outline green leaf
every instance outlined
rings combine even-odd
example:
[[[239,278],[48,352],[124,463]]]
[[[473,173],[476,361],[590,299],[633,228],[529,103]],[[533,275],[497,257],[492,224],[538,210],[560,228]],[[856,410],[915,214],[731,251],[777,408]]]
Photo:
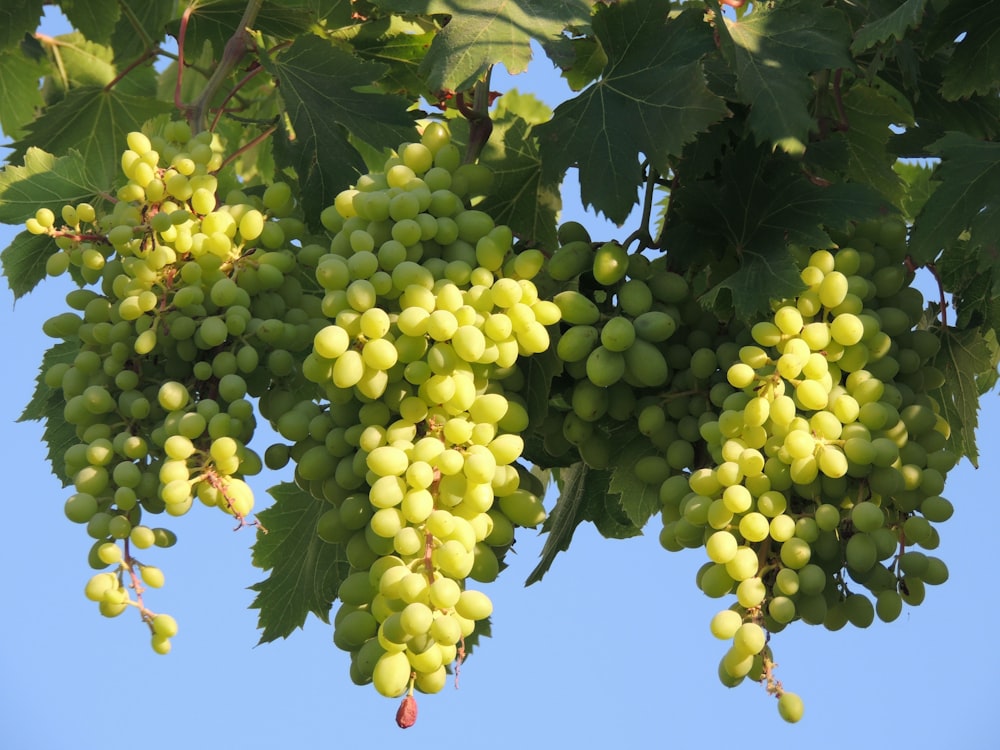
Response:
[[[299,37],[281,56],[263,62],[279,83],[279,92],[285,104],[292,132],[288,134],[292,166],[298,174],[305,215],[310,222],[317,223],[320,211],[332,203],[337,193],[352,184],[365,169],[364,161],[348,140],[345,130],[374,147],[394,147],[403,141],[416,139],[412,117],[407,113],[408,101],[400,97],[366,91],[386,70],[386,65],[363,61],[319,37]]]
[[[820,69],[853,68],[853,62],[848,52],[850,29],[842,12],[820,0],[790,0],[776,5],[759,5],[739,20],[726,19],[718,27],[723,51],[737,75],[737,89],[742,101],[751,107],[748,123],[759,141],[770,143],[787,152],[797,154],[804,152],[810,133],[817,126],[809,108],[815,90],[810,75]]]
[[[168,22],[173,18],[177,8],[176,0],[118,0],[119,4],[128,8],[140,27],[151,37],[154,43],[162,39]],[[129,63],[147,50],[147,41],[134,27],[127,14],[123,14],[116,24],[111,38],[110,45],[114,51],[114,59],[120,64]]]
[[[22,128],[34,119],[36,113],[44,104],[39,88],[39,81],[47,71],[47,67],[44,63],[31,59],[19,48],[14,47],[0,51],[0,129],[11,138],[19,138],[22,134]]]
[[[585,520],[586,500],[585,488],[587,475],[591,470],[586,464],[579,462],[562,470],[562,487],[558,498],[543,526],[543,530],[547,535],[538,563],[524,582],[526,586],[540,581],[548,571],[559,553],[568,549],[577,526]]]
[[[408,92],[412,95],[424,94],[428,89],[417,69],[435,36],[434,32],[427,31],[419,24],[407,21],[397,15],[382,19],[375,19],[343,28],[331,34],[332,38],[349,42],[359,57],[387,65],[387,70],[379,79],[378,84],[382,90],[390,92]]]
[[[939,40],[949,42],[961,36],[961,41],[952,43],[954,50],[945,66],[941,92],[946,99],[957,100],[976,94],[983,95],[995,94],[1000,84],[1000,3],[977,0],[953,0],[942,12],[937,25],[935,37]]]
[[[450,19],[434,40],[421,67],[431,91],[447,90],[462,91],[471,88],[494,63],[502,63],[510,74],[517,74],[525,71],[532,56],[530,43],[533,39],[543,43],[558,37],[566,27],[589,22],[591,3],[586,0],[374,0],[375,5],[385,11],[421,15],[448,15]]]
[[[205,42],[209,42],[220,56],[225,44],[234,34],[247,6],[246,0],[199,0],[190,16],[185,38],[185,52],[192,53],[201,50]],[[283,7],[282,3],[264,1],[253,25],[254,30],[263,34],[280,39],[292,39],[307,31],[317,19],[313,12],[298,3],[296,7]],[[173,20],[167,28],[170,35],[178,38],[180,25],[179,20]]]
[[[26,128],[27,135],[13,145],[12,162],[25,157],[28,147],[35,146],[57,155],[67,154],[73,149],[78,149],[92,180],[106,188],[116,182],[120,167],[120,155],[125,147],[127,132],[140,129],[145,121],[163,113],[175,111],[171,103],[125,94],[114,88],[110,90],[88,86],[70,90],[62,101],[48,108],[45,113]]]
[[[905,109],[894,99],[869,86],[857,85],[849,89],[843,99],[848,126],[845,136],[848,151],[847,176],[857,182],[870,185],[895,203],[902,198],[902,186],[900,178],[892,169],[897,157],[886,149],[892,132],[889,125],[913,126],[912,114]]]
[[[1000,236],[1000,143],[983,141],[958,132],[949,134],[932,144],[931,149],[943,159],[934,172],[934,180],[940,183],[917,217],[911,235],[910,252],[916,262],[922,264],[933,261],[943,248],[947,248],[955,243],[963,232],[969,232],[970,245],[984,248],[987,258],[996,253]]]
[[[898,41],[902,39],[908,30],[917,27],[922,21],[928,0],[906,0],[885,16],[865,23],[855,34],[854,40],[851,45],[851,52],[857,55],[880,43],[885,42],[892,36]]]
[[[589,36],[570,39],[562,38],[556,43],[545,46],[546,51],[552,60],[562,71],[562,76],[573,91],[580,91],[599,77],[607,66],[608,58],[598,39]],[[560,55],[559,50],[569,50],[565,55]]]
[[[610,487],[612,472],[608,470],[599,470],[591,469],[586,473],[583,491],[584,497],[584,518],[593,523],[603,537],[613,539],[625,539],[640,535],[642,531],[629,518],[623,507],[620,494],[611,492]]]
[[[594,31],[610,60],[601,79],[574,98],[557,106],[552,121],[538,127],[545,179],[560,178],[569,166],[578,167],[583,204],[594,207],[616,223],[623,223],[635,205],[638,185],[644,180],[638,157],[641,151],[659,171],[667,173],[671,157],[679,155],[685,143],[728,113],[723,100],[712,94],[706,86],[700,58],[713,49],[712,36],[699,11],[689,10],[667,21],[670,3],[665,0],[622,2],[599,10],[593,21]]]
[[[643,528],[649,519],[660,510],[659,489],[640,480],[635,474],[635,466],[642,458],[660,453],[648,437],[636,431],[630,440],[617,441],[616,453],[618,457],[609,470],[611,474],[609,489],[610,493],[619,495],[621,507],[631,523],[638,529]]]
[[[526,384],[524,392],[526,399],[526,407],[532,432],[548,412],[548,404],[552,381],[562,370],[563,364],[551,346],[546,351],[527,357],[519,358],[518,367],[523,372]]]
[[[117,74],[111,48],[90,40],[77,30],[45,41],[46,50],[53,61],[52,67],[53,73],[49,86],[61,94],[69,89],[85,86],[103,86],[110,82]]]
[[[732,304],[738,317],[749,322],[769,307],[770,300],[796,294],[803,288],[799,273],[788,250],[789,242],[810,247],[829,247],[832,243],[826,228],[846,230],[851,222],[878,216],[889,208],[883,199],[866,184],[816,182],[803,173],[796,159],[744,142],[722,162],[720,173],[710,180],[694,181],[672,196],[674,216],[666,228],[664,246],[670,249],[670,259],[681,268],[702,267],[713,253],[719,259],[734,252],[741,262],[738,270],[715,285],[701,301],[722,311]],[[732,300],[720,295],[725,290]]]
[[[73,150],[66,156],[58,158],[40,149],[28,148],[23,166],[7,165],[0,173],[0,222],[8,224],[21,224],[43,207],[50,208],[58,216],[64,204],[88,201],[99,194],[104,183],[89,172],[81,154]]]
[[[928,164],[923,164],[910,161],[897,161],[893,166],[893,170],[899,175],[904,185],[904,193],[899,205],[907,222],[912,224],[938,184],[932,180],[933,167]]]
[[[36,31],[43,13],[44,0],[5,0],[0,6],[0,50],[6,49],[16,45],[23,39],[25,34],[30,34]]]
[[[42,441],[47,445],[47,458],[52,468],[53,473],[66,487],[71,481],[64,471],[66,449],[79,442],[75,427],[66,422],[64,415],[65,400],[61,392],[46,385],[44,381],[44,375],[47,370],[58,363],[71,364],[81,349],[79,340],[59,342],[46,351],[41,364],[31,399],[19,418],[19,422],[40,420],[44,422]]]
[[[282,483],[269,491],[276,502],[256,515],[268,533],[259,532],[253,548],[253,565],[271,571],[266,579],[249,587],[258,593],[250,608],[259,610],[260,644],[287,637],[297,628],[302,627],[308,614],[312,613],[326,623],[340,583],[348,575],[350,567],[342,546],[326,543],[316,534],[316,525],[320,516],[333,506],[312,497],[292,483]]]
[[[74,28],[79,30],[87,38],[97,42],[104,43],[110,41],[115,25],[121,14],[119,0],[60,0],[59,4],[63,12]]]
[[[991,330],[992,341],[988,341],[977,329],[963,330],[949,328],[941,336],[942,346],[933,363],[945,375],[945,383],[942,388],[932,394],[941,407],[942,414],[951,426],[950,443],[959,454],[968,457],[973,466],[978,466],[978,450],[975,438],[975,432],[978,426],[979,398],[981,394],[979,379],[997,371],[997,352],[995,336]]]
[[[521,94],[516,90],[511,90],[499,99],[492,115],[493,129],[491,136],[480,156],[480,160],[494,171],[495,179],[489,195],[476,207],[491,214],[497,223],[507,223],[518,236],[531,245],[556,246],[556,226],[558,214],[562,207],[559,181],[543,178],[541,161],[536,140],[533,135],[534,126],[549,119],[552,113],[547,106],[530,94]]]
[[[46,277],[45,265],[48,258],[59,249],[49,235],[34,235],[25,230],[17,234],[11,244],[0,253],[0,260],[9,287],[17,299],[32,291],[39,282]]]

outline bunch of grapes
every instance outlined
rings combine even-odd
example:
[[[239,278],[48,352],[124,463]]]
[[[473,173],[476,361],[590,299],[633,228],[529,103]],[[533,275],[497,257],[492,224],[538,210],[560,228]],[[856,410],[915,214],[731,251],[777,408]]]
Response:
[[[903,603],[920,604],[927,584],[941,584],[948,576],[943,561],[925,552],[936,548],[939,539],[933,524],[949,518],[953,507],[940,493],[957,456],[945,446],[950,428],[927,390],[941,386],[941,373],[930,364],[940,345],[936,334],[922,327],[923,296],[909,285],[914,275],[905,262],[905,227],[891,220],[862,226],[837,248],[803,253],[803,293],[775,304],[772,317],[733,337],[739,345],[737,361],[723,366],[727,382],[717,418],[701,422],[700,432],[712,461],[685,478],[669,477],[661,487],[664,527],[660,540],[668,550],[703,547],[709,559],[698,573],[698,586],[710,597],[736,596],[736,603],[712,619],[712,634],[732,642],[718,669],[722,682],[732,687],[747,678],[766,680],[784,718],[796,722],[802,713],[802,701],[773,678],[769,636],[796,620],[837,630],[847,624],[867,628],[876,616],[887,622],[899,616]]]
[[[322,290],[321,317],[300,373],[320,395],[317,399],[306,389],[261,401],[261,408],[284,440],[265,451],[265,461],[274,468],[292,459],[297,483],[332,506],[319,519],[317,533],[326,542],[343,545],[351,571],[339,588],[333,643],[351,654],[351,678],[358,684],[371,683],[384,696],[440,691],[446,682],[449,665],[462,663],[465,641],[493,611],[489,597],[466,583],[493,581],[513,539],[514,525],[535,526],[544,519],[539,484],[520,463],[529,417],[521,391],[526,384],[517,362],[549,348],[548,327],[559,321],[560,308],[541,297],[532,281],[545,260],[539,250],[514,251],[512,231],[469,205],[471,197],[487,189],[491,174],[480,165],[464,164],[445,126],[430,124],[418,142],[402,144],[380,171],[365,175],[321,215],[332,236],[329,250],[316,259],[315,277]]]
[[[121,160],[125,180],[109,213],[88,204],[64,207],[58,225],[52,211],[41,209],[26,223],[30,232],[52,235],[58,250],[45,263],[51,276],[69,272],[80,286],[67,294],[68,311],[50,318],[42,327],[48,335],[64,340],[47,357],[42,381],[66,403],[59,418],[49,417],[47,429],[72,435],[64,453],[63,475],[74,490],[64,512],[95,540],[89,560],[99,572],[84,589],[106,617],[119,615],[130,605],[136,606],[151,629],[154,650],[166,654],[177,626],[170,616],[154,614],[143,602],[143,588],[163,585],[163,572],[136,559],[136,551],[175,543],[173,532],[145,524],[146,517],[165,512],[173,517],[187,513],[196,499],[235,517],[242,526],[253,507],[253,493],[242,477],[259,473],[263,462],[247,445],[256,427],[252,399],[268,388],[260,358],[309,346],[313,332],[306,319],[294,319],[291,309],[307,310],[299,282],[301,258],[287,249],[286,236],[300,231],[301,222],[285,218],[292,208],[288,185],[274,184],[256,199],[235,190],[219,203],[217,171],[223,162],[221,143],[209,133],[192,135],[185,122],[169,122],[154,138],[133,131]]]

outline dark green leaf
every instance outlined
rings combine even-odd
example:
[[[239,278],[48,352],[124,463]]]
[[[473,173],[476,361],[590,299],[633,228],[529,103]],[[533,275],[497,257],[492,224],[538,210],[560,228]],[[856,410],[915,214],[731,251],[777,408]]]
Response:
[[[829,247],[832,243],[826,229],[846,230],[851,222],[875,217],[888,208],[883,199],[867,185],[847,183],[828,184],[808,178],[794,159],[745,142],[725,159],[715,179],[695,181],[673,197],[673,218],[665,233],[665,244],[674,263],[682,268],[705,265],[710,251],[720,258],[734,252],[740,261],[739,269],[708,292],[702,302],[719,309],[732,304],[739,318],[750,321],[769,306],[770,301],[801,292],[802,286],[798,271],[788,250],[789,242],[810,247]],[[724,290],[732,300],[718,296]]]
[[[26,154],[23,166],[7,165],[0,173],[0,222],[10,224],[20,224],[35,214],[38,208],[50,208],[58,216],[64,204],[90,200],[101,192],[103,183],[89,172],[80,153],[72,150],[67,156],[58,158],[40,149],[30,147]]]
[[[115,25],[121,14],[119,0],[60,0],[60,7],[73,27],[81,32],[85,37],[96,42],[104,43],[110,41]]]
[[[635,463],[648,456],[659,454],[658,450],[645,435],[635,432],[630,440],[617,441],[616,453],[618,457],[610,469],[611,475],[608,492],[619,495],[621,506],[629,520],[636,528],[641,529],[654,514],[660,510],[659,488],[641,481],[635,474]]]
[[[822,69],[853,68],[853,61],[848,53],[850,31],[843,13],[820,0],[790,0],[773,6],[760,5],[737,21],[728,19],[718,26],[723,50],[737,74],[737,89],[742,101],[751,107],[748,123],[760,142],[770,143],[787,152],[797,154],[804,152],[809,134],[817,126],[809,108],[814,92],[814,84],[809,75]]]
[[[856,33],[850,49],[856,55],[880,43],[886,41],[893,36],[897,41],[902,39],[908,30],[918,26],[923,18],[928,0],[906,0],[889,14],[865,23]]]
[[[573,38],[563,37],[544,47],[552,62],[562,70],[562,75],[573,91],[580,91],[600,76],[609,61],[598,39],[591,36]]]
[[[480,156],[480,161],[494,170],[495,180],[488,196],[476,207],[491,214],[497,223],[509,224],[517,235],[532,245],[555,247],[557,218],[562,206],[558,181],[543,179],[541,162],[533,132],[534,127],[552,117],[550,109],[533,96],[512,90],[499,99],[493,115],[493,132]]]
[[[927,201],[914,224],[911,238],[910,251],[918,265],[933,261],[942,250],[954,244],[962,233],[968,231],[970,245],[981,247],[988,258],[996,253],[1000,236],[1000,143],[982,141],[962,133],[951,133],[932,145],[932,150],[943,158],[933,176],[940,184]]]
[[[984,95],[994,94],[1000,86],[1000,3],[977,0],[953,0],[942,12],[935,30],[936,40],[953,45],[954,49],[945,66],[941,92],[946,99],[953,100],[965,98],[975,94]]]
[[[996,371],[997,363],[996,339],[993,331],[989,333],[989,341],[977,329],[961,331],[950,327],[942,336],[942,346],[933,364],[945,375],[945,386],[932,394],[941,406],[942,414],[951,426],[951,444],[958,453],[968,457],[973,466],[978,466],[978,451],[975,438],[975,432],[978,426],[979,398],[981,394],[979,379]]]
[[[39,282],[46,277],[45,265],[47,258],[59,250],[52,238],[46,235],[34,235],[24,230],[16,235],[12,243],[0,253],[0,260],[9,287],[17,299],[32,291]]]
[[[139,129],[145,121],[165,112],[174,112],[172,104],[143,97],[137,97],[121,93],[115,88],[109,90],[89,86],[70,90],[62,101],[50,107],[45,113],[26,128],[27,135],[14,144],[11,162],[23,158],[29,146],[36,146],[55,155],[67,154],[72,149],[79,149],[88,173],[96,183],[108,187],[116,181],[119,170],[120,155],[125,147],[127,133]]]
[[[586,477],[590,469],[581,461],[563,470],[561,491],[556,502],[544,523],[543,530],[547,535],[538,563],[526,579],[525,585],[530,585],[541,580],[550,568],[558,553],[568,549],[577,526],[585,520],[586,512],[586,497],[585,493]]]
[[[446,15],[451,18],[434,40],[421,67],[430,90],[468,90],[494,63],[502,63],[512,75],[525,71],[532,56],[530,43],[533,39],[543,43],[555,38],[568,26],[585,23],[589,20],[591,3],[586,0],[376,0],[374,4],[385,11],[421,15]]]
[[[43,12],[44,0],[5,0],[0,6],[0,50],[6,49],[16,45],[23,39],[25,34],[30,34],[36,31]]]
[[[212,45],[217,55],[221,56],[225,44],[234,34],[247,6],[246,0],[200,0],[191,15],[185,38],[185,53],[196,54],[207,41]],[[280,39],[292,39],[307,31],[316,20],[314,13],[300,4],[296,8],[283,7],[278,3],[264,1],[253,25],[255,31]],[[168,25],[169,33],[176,38],[179,33],[179,21],[175,20]]]
[[[385,71],[387,66],[371,62],[364,62],[319,37],[299,37],[280,57],[265,61],[266,67],[279,82],[279,90],[286,107],[292,131],[288,135],[293,167],[298,174],[305,213],[308,220],[316,222],[321,210],[330,205],[338,192],[352,184],[365,169],[362,158],[349,142],[345,131],[375,147],[396,147],[400,142],[416,138],[411,116],[407,113],[408,101],[400,97],[366,91]]]
[[[857,182],[870,185],[895,203],[902,199],[901,178],[891,169],[897,158],[886,149],[891,134],[890,125],[913,125],[912,114],[906,111],[894,98],[888,96],[871,87],[859,85],[850,88],[842,100],[847,119],[847,130],[844,135],[848,150],[847,176]]]
[[[44,381],[44,373],[51,367],[59,363],[71,364],[80,350],[80,341],[58,342],[44,354],[31,399],[19,418],[19,422],[44,420],[43,442],[47,445],[47,457],[54,475],[66,486],[72,481],[65,473],[65,453],[69,447],[79,442],[74,426],[67,423],[64,416],[65,400],[61,392],[46,385]]]
[[[39,88],[39,81],[47,71],[46,65],[27,56],[17,46],[0,52],[0,128],[9,138],[17,138],[21,136],[23,127],[34,119],[36,113],[44,104]]]
[[[118,0],[119,3],[127,7],[141,29],[150,36],[153,43],[159,42],[164,35],[166,25],[173,18],[177,8],[176,0]],[[123,66],[143,54],[147,48],[147,41],[131,22],[128,13],[123,13],[115,26],[111,39],[111,46],[114,51],[114,58],[119,66]]]
[[[368,21],[341,29],[333,34],[333,38],[350,42],[355,52],[359,57],[388,65],[387,71],[379,78],[378,84],[382,90],[390,92],[407,92],[415,96],[427,91],[426,85],[418,72],[418,67],[435,35],[430,31],[425,31],[421,25],[407,21],[397,15]]]
[[[585,520],[591,521],[604,538],[623,539],[641,535],[643,531],[630,520],[623,507],[620,494],[610,492],[611,470],[592,470],[586,473],[583,491],[584,495],[584,510]]]
[[[302,627],[308,614],[312,613],[326,623],[340,584],[350,569],[342,546],[325,543],[316,533],[316,525],[320,516],[333,506],[312,497],[292,483],[284,483],[269,490],[275,501],[273,505],[256,515],[268,533],[259,532],[253,548],[253,565],[271,571],[266,579],[249,587],[258,593],[250,607],[259,611],[260,644],[289,636],[296,628]]]
[[[545,170],[544,177],[554,180],[575,164],[579,170],[583,205],[593,206],[617,224],[624,221],[635,205],[637,189],[643,178],[638,158],[641,151],[661,173],[668,171],[671,157],[679,155],[685,143],[728,113],[723,101],[708,90],[700,61],[702,56],[713,49],[712,36],[699,11],[686,11],[668,21],[669,1],[639,2],[632,0],[601,8],[593,20],[593,28],[610,61],[601,79],[574,98],[558,106],[551,122],[537,128]]]

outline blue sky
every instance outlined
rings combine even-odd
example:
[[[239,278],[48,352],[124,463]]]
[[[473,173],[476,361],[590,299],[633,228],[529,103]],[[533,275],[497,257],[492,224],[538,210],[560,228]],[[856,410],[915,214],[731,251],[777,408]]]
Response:
[[[83,595],[90,539],[61,512],[67,492],[49,472],[39,423],[15,423],[33,388],[38,363],[49,342],[40,331],[41,322],[62,310],[66,284],[56,280],[16,302],[6,286],[0,292],[0,329],[6,361],[0,372],[0,459],[7,510],[0,559],[6,577],[0,631],[0,747],[22,750],[95,750],[112,744],[153,750],[211,747],[267,748],[408,744],[415,747],[472,746],[482,749],[555,746],[582,748],[656,743],[678,748],[763,742],[783,747],[805,742],[813,750],[844,747],[997,748],[995,677],[998,671],[995,520],[987,517],[999,484],[997,394],[985,396],[980,417],[981,469],[964,461],[951,473],[945,493],[956,505],[955,517],[941,526],[940,555],[950,567],[951,579],[893,623],[832,633],[798,623],[772,638],[780,680],[807,701],[805,719],[793,727],[782,722],[763,688],[749,683],[729,691],[718,683],[715,669],[727,645],[709,635],[708,620],[722,605],[702,595],[693,583],[703,552],[666,553],[657,545],[658,519],[652,520],[646,536],[623,542],[603,540],[587,525],[541,583],[523,588],[543,541],[532,532],[523,533],[502,579],[486,588],[494,602],[493,634],[462,668],[460,688],[421,698],[417,725],[403,733],[393,722],[397,702],[350,683],[347,656],[331,644],[331,628],[313,617],[288,640],[257,647],[256,612],[247,609],[262,573],[250,565],[251,530],[232,532],[230,518],[201,507],[169,524],[181,537],[177,546],[144,555],[166,573],[167,585],[153,594],[156,609],[174,614],[181,626],[170,656],[157,656],[148,646],[148,632],[132,612],[107,621]],[[527,74],[494,86],[539,92],[552,106],[570,94],[545,59],[538,59]],[[565,217],[584,220],[599,239],[624,238],[632,228],[609,228],[572,205],[576,187],[567,184]],[[262,506],[268,486],[288,477],[270,474],[251,482]],[[0,226],[0,248],[6,246],[18,228]]]

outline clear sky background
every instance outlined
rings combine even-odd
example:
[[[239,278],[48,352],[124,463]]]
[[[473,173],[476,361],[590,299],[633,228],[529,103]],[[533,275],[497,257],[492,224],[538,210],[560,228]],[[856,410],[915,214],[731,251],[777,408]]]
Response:
[[[4,526],[0,548],[0,748],[16,750],[95,750],[111,746],[161,750],[210,748],[413,747],[496,749],[550,747],[730,747],[757,743],[814,750],[882,747],[987,749],[1000,747],[996,722],[998,673],[997,520],[985,512],[998,502],[1000,415],[996,393],[985,396],[979,421],[980,469],[964,461],[950,474],[945,493],[956,505],[955,517],[939,527],[943,542],[936,553],[948,563],[952,577],[894,623],[834,632],[797,623],[772,638],[779,678],[806,701],[805,718],[795,726],[784,724],[763,688],[750,682],[731,690],[720,686],[715,669],[728,644],[711,637],[707,622],[728,600],[708,600],[693,584],[704,551],[666,552],[658,545],[659,518],[652,519],[645,536],[626,541],[604,540],[587,524],[541,583],[525,589],[522,584],[537,558],[543,539],[523,529],[507,570],[486,589],[494,603],[493,636],[463,666],[459,688],[419,697],[419,721],[404,733],[393,721],[397,703],[349,681],[348,655],[333,647],[331,627],[312,617],[288,639],[259,647],[250,586],[264,576],[250,564],[251,529],[233,533],[231,518],[197,505],[184,519],[163,519],[181,538],[175,548],[143,552],[143,560],[164,569],[167,586],[148,595],[151,608],[175,615],[181,626],[168,657],[151,652],[148,631],[132,610],[109,621],[83,595],[90,538],[61,511],[68,492],[49,472],[40,423],[15,423],[32,392],[41,356],[51,342],[39,330],[43,320],[64,310],[65,281],[50,281],[16,303],[4,284],[0,290],[0,428]],[[547,60],[539,57],[524,76],[496,76],[494,88],[536,92],[552,106],[571,95]],[[633,226],[614,229],[581,212],[575,185],[566,182],[564,218],[584,220],[599,240],[627,237]],[[259,509],[269,501],[266,488],[289,477],[273,474],[252,479]],[[0,225],[0,249],[20,228]]]

